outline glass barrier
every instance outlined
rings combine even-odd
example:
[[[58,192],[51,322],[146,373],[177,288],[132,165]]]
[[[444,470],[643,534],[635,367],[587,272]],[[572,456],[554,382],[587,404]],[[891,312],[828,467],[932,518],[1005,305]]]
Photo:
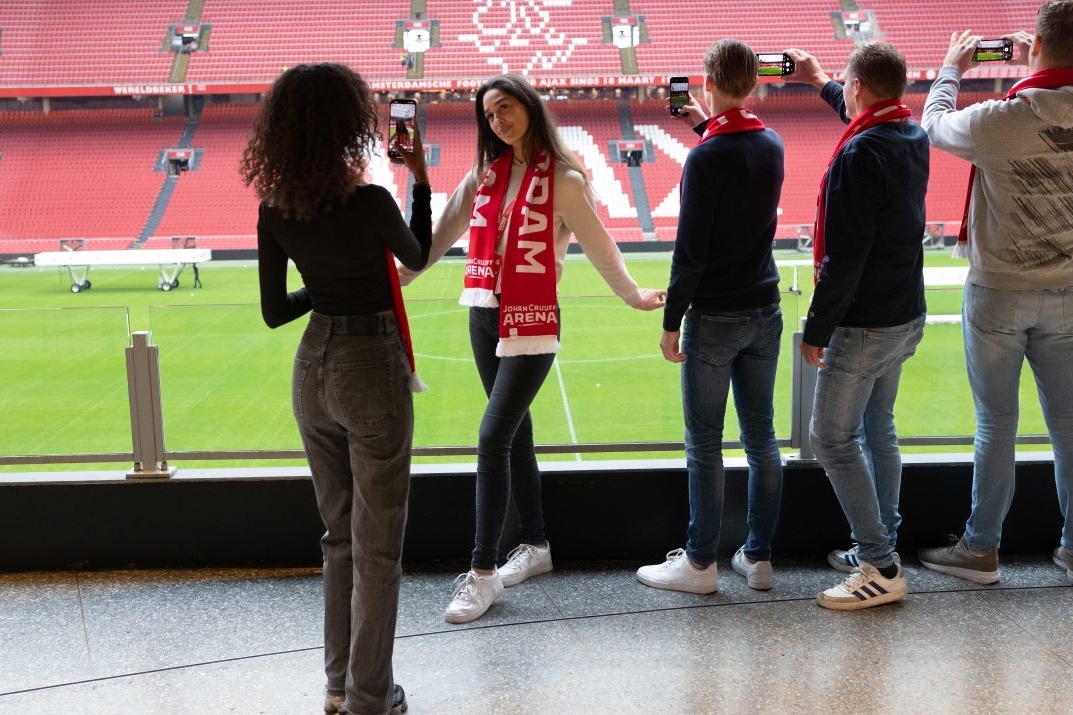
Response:
[[[0,433],[0,455],[130,453],[131,441],[124,349],[130,342],[128,325],[150,330],[152,344],[158,346],[165,441],[168,454],[247,452],[205,462],[177,461],[182,467],[249,466],[249,459],[301,464],[300,443],[290,407],[291,364],[305,319],[271,331],[264,325],[256,300],[256,269],[251,265],[211,265],[213,290],[166,294],[173,303],[159,305],[163,295],[139,285],[130,291],[130,308],[0,310],[0,328],[6,340],[0,359],[4,381],[0,401],[5,427]],[[555,446],[542,460],[564,460],[682,456],[683,427],[678,368],[661,357],[662,311],[635,311],[616,298],[584,256],[569,255],[559,289],[562,314],[562,349],[533,407],[537,444]],[[417,462],[470,462],[486,398],[478,380],[469,345],[466,309],[457,303],[464,263],[460,258],[445,258],[405,289],[419,373],[431,390],[416,395],[415,447],[425,451],[462,451],[459,456],[418,456]],[[927,289],[930,321],[916,355],[905,364],[895,415],[901,439],[954,437],[961,445],[912,444],[905,451],[969,451],[974,426],[972,402],[965,374],[960,325],[961,287],[939,283]],[[776,389],[776,434],[786,444],[791,434],[794,332],[800,330],[813,288],[808,253],[788,251],[779,256],[785,330]],[[641,286],[663,286],[668,280],[671,253],[625,254],[631,273]],[[1021,436],[1046,434],[1030,371],[1023,370]],[[585,445],[658,445],[645,451],[595,452]],[[725,441],[737,440],[738,430],[732,402],[726,418]],[[929,264],[951,266],[945,252],[927,252]],[[209,303],[214,295],[233,295],[235,303]]]
[[[0,411],[3,427],[0,431],[0,455],[25,456],[56,454],[131,454],[132,444],[124,349],[129,345],[129,316],[126,307],[105,308],[58,308],[0,309],[0,333],[3,337],[3,348],[0,352]],[[1,471],[21,471],[22,466],[0,466]]]
[[[265,327],[258,304],[248,304],[156,305],[148,308],[152,343],[158,345],[165,445],[168,452],[270,450],[302,449],[290,407],[290,381],[293,356],[305,322],[301,319],[272,331]]]

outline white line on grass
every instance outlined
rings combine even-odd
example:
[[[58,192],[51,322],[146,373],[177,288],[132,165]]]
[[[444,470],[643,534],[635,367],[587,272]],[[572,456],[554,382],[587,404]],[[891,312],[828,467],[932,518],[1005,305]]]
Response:
[[[558,358],[554,362],[554,363],[567,422],[570,439],[572,444],[577,444],[578,441],[567,396]],[[582,455],[579,453],[575,453],[575,461],[582,461]]]

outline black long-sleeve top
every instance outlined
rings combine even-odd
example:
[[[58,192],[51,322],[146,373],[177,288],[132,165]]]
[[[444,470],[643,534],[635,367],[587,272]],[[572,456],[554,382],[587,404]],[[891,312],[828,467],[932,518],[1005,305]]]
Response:
[[[923,278],[923,239],[925,224],[925,197],[929,173],[929,144],[925,132],[915,121],[884,123],[861,132],[849,140],[833,160],[828,173],[825,200],[824,256],[803,334],[804,343],[825,348],[836,327],[888,327],[906,323],[926,312]],[[842,85],[831,81],[820,91],[822,96],[847,123]]]
[[[772,129],[714,136],[691,149],[682,168],[680,213],[663,320],[664,330],[677,332],[687,308],[714,312],[744,310],[779,303],[779,274],[772,256],[772,243],[777,225],[777,212],[784,175],[784,149],[782,140]],[[702,132],[707,123],[702,123],[694,131]]]
[[[268,326],[274,328],[298,318],[311,310],[327,315],[359,315],[391,310],[394,302],[388,275],[387,248],[406,267],[419,271],[427,263],[431,241],[431,190],[428,184],[414,184],[409,228],[390,192],[379,185],[361,185],[337,208],[308,222],[285,218],[279,210],[262,203],[259,210],[258,231],[259,276],[262,316]],[[288,258],[294,262],[302,278],[303,287],[293,292],[287,290]]]

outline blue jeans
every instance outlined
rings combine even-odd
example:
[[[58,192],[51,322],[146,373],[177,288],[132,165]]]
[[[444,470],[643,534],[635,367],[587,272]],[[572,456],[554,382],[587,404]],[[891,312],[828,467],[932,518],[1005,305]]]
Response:
[[[824,353],[825,368],[818,373],[810,431],[811,445],[819,463],[825,470],[850,525],[852,538],[859,544],[859,558],[880,569],[892,565],[901,518],[899,510],[901,463],[893,412],[903,363],[912,356],[923,335],[925,317],[921,316],[903,325],[878,328],[837,327]]]
[[[545,542],[541,481],[533,442],[533,425],[529,409],[554,362],[555,354],[525,355],[499,358],[495,355],[499,339],[499,309],[471,307],[469,313],[469,333],[475,362],[488,402],[479,429],[477,451],[475,543],[471,558],[471,568],[491,569],[496,565],[506,512],[512,496],[516,511],[521,542],[536,545]]]
[[[321,540],[323,557],[325,670],[328,692],[345,693],[348,712],[362,715],[378,715],[390,711],[394,688],[392,660],[401,574],[401,560],[408,499],[413,421],[411,370],[392,315],[329,316],[313,313],[296,352],[292,383],[292,406],[309,463],[319,511],[327,530]]]
[[[974,444],[974,471],[971,514],[966,525],[965,539],[970,549],[981,551],[1000,546],[1002,525],[1013,498],[1015,483],[1015,439],[1019,415],[1018,398],[1022,365],[1026,358],[1035,378],[1037,391],[1052,445],[1058,500],[1065,520],[1060,545],[1073,550],[1073,523],[1070,519],[1070,507],[1073,494],[1073,287],[1062,290],[996,290],[967,282],[963,302],[963,334],[969,384],[973,394],[977,427]]]
[[[743,551],[754,560],[770,560],[782,489],[782,463],[773,425],[773,396],[783,323],[779,305],[736,312],[700,313],[691,309],[685,315],[681,349],[686,358],[681,373],[690,512],[685,551],[693,562],[704,567],[715,561],[721,525],[724,494],[724,473],[722,448],[728,392],[732,386],[741,436],[749,467],[747,522],[750,530]]]

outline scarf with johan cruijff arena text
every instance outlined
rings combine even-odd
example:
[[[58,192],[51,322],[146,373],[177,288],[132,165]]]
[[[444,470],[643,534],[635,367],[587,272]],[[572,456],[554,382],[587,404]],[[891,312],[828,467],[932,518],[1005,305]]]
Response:
[[[495,353],[500,357],[554,353],[559,351],[558,330],[558,312],[553,222],[553,200],[554,158],[546,152],[536,152],[527,166],[515,201],[504,204],[513,160],[513,151],[509,148],[491,163],[475,194],[470,224],[469,243],[461,305],[500,308],[499,342]],[[505,238],[503,254],[498,255],[496,248],[501,237]]]

